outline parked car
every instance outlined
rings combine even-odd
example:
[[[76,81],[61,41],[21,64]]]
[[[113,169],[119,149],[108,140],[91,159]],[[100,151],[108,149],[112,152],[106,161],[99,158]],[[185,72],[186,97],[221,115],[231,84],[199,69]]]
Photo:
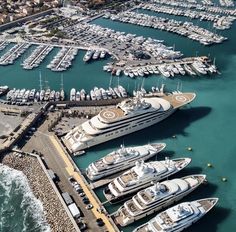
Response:
[[[100,227],[104,226],[104,222],[103,222],[102,218],[98,218],[97,220],[96,218],[96,222],[99,227]]]
[[[79,193],[80,198],[81,197],[84,197],[86,195],[84,194],[86,193],[83,192]]]
[[[93,208],[93,205],[92,204],[88,204],[86,207],[87,210],[88,208],[88,210]]]
[[[86,205],[90,203],[89,199],[86,197],[85,196],[82,200],[85,205],[86,203]]]

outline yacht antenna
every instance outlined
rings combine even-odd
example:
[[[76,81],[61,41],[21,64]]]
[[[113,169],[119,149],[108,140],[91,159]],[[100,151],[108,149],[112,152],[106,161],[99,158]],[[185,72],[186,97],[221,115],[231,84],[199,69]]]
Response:
[[[137,90],[135,91],[139,91],[139,83],[137,86]]]
[[[144,86],[145,78],[143,78],[141,88],[145,87]]]
[[[112,73],[110,77],[109,87],[111,87],[112,81]]]
[[[61,74],[61,90],[65,89],[64,88],[63,83],[63,74]]]

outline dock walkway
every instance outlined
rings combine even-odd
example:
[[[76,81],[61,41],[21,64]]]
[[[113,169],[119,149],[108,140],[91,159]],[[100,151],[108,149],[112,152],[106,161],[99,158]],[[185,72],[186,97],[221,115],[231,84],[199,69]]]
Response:
[[[86,185],[86,181],[83,177],[81,173],[76,170],[75,169],[64,150],[63,149],[60,145],[56,138],[53,136],[48,136],[55,147],[57,149],[58,153],[65,163],[66,165],[65,169],[66,169],[69,175],[74,177],[76,181],[80,184],[84,192],[93,206],[93,208],[91,209],[94,215],[97,219],[100,218],[102,218],[105,224],[105,225],[109,232],[115,232],[119,231],[118,229],[110,218],[104,214],[98,211],[101,207],[101,203],[99,203],[97,198],[96,197],[89,188],[87,184]]]

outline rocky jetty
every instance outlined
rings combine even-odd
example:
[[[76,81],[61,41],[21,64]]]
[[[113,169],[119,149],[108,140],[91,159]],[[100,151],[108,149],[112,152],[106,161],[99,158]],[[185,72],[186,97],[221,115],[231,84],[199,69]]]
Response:
[[[32,156],[20,156],[16,154],[12,154],[5,155],[2,160],[3,164],[15,169],[23,172],[26,176],[29,182],[31,188],[36,198],[37,198],[42,202],[44,210],[46,220],[50,226],[52,232],[64,231],[68,231],[72,232],[76,231],[74,228],[72,223],[59,199],[49,181],[40,164],[36,158]]]

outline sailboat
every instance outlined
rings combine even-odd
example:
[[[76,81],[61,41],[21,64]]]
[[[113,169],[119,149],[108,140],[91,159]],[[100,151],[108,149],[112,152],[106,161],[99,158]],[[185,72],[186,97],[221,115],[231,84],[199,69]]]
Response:
[[[44,99],[45,101],[49,101],[51,91],[48,85],[48,81],[45,80],[46,91],[45,92]]]
[[[42,81],[41,72],[40,70],[39,75],[40,81],[39,79],[40,83],[40,89],[39,96],[39,100],[42,101],[44,100],[45,93],[45,89],[44,91],[42,87]]]

